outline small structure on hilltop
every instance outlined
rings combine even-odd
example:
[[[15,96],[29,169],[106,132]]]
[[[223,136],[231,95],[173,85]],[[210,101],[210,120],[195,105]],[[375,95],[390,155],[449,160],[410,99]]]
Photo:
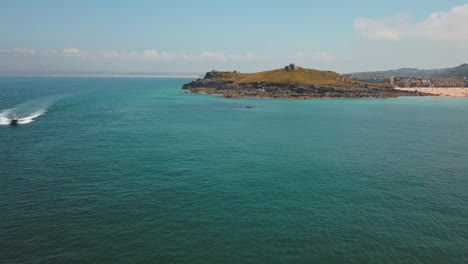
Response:
[[[285,71],[293,71],[302,69],[301,67],[296,65],[297,64],[292,63],[286,66],[285,67]]]

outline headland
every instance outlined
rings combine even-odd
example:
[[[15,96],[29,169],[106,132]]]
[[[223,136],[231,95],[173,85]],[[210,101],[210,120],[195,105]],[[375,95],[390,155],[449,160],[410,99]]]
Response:
[[[215,71],[207,72],[204,77],[183,85],[183,89],[194,93],[211,94],[221,95],[227,98],[244,98],[248,97],[265,98],[305,99],[358,98],[372,97],[379,98],[392,98],[402,96],[433,96],[433,94],[424,93],[419,91],[409,91],[394,89],[390,84],[367,83],[348,78],[345,76],[332,71],[324,71],[304,68],[291,64],[283,68],[269,71],[253,73],[241,73],[237,71]]]

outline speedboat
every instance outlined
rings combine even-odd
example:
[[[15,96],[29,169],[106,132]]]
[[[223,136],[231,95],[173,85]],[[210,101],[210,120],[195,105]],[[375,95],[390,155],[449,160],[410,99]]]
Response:
[[[10,120],[9,125],[12,126],[17,126],[18,124],[19,118],[16,116],[15,116]]]

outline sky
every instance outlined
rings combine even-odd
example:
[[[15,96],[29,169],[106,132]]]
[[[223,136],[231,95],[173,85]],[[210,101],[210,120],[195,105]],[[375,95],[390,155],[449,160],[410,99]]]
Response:
[[[303,0],[238,0],[232,1],[216,0],[100,0],[83,0],[79,1],[63,0],[0,0],[0,72],[61,72],[65,71],[108,72],[205,72],[214,69],[247,72],[275,69],[293,62],[304,67],[336,71],[342,73],[393,69],[407,67],[425,69],[451,67],[468,62],[468,0],[380,0],[328,1]]]

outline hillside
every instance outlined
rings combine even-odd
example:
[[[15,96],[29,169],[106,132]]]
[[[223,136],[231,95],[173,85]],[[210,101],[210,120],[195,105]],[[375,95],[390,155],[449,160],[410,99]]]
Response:
[[[364,83],[354,80],[346,80],[338,73],[331,71],[324,71],[297,67],[293,70],[279,69],[254,73],[240,73],[235,71],[231,72],[223,71],[213,71],[209,72],[205,75],[204,79],[222,82],[229,82],[239,84],[252,84],[259,83],[282,84],[315,85],[330,86],[344,88],[354,88],[365,87]],[[391,86],[382,84],[372,84],[373,87],[388,88]]]
[[[420,70],[416,68],[403,68],[395,70],[381,71],[369,72],[365,72],[351,73],[351,76],[356,77],[362,77],[366,78],[373,77],[388,77],[392,76],[407,77],[430,77],[435,78],[458,77],[468,77],[468,64],[462,64],[456,67],[450,68],[438,69]]]
[[[368,84],[346,78],[335,72],[301,68],[291,64],[283,69],[279,69],[255,73],[240,73],[236,71],[231,72],[221,71],[215,71],[207,72],[204,78],[193,81],[184,85],[183,89],[195,93],[222,95],[229,98],[255,97],[266,98],[284,98],[297,99],[320,98],[341,98],[364,97],[375,97],[384,98],[411,95],[427,95],[419,92],[413,92],[401,91],[394,89],[388,84]]]
[[[278,70],[267,71],[255,73],[247,74],[231,74],[231,79],[239,83],[253,83],[260,82],[283,83],[288,83],[316,84],[325,84],[336,85],[340,82],[336,81],[342,76],[335,72],[327,71],[323,71],[307,69],[301,69],[293,71],[287,71],[283,69],[276,69]]]

